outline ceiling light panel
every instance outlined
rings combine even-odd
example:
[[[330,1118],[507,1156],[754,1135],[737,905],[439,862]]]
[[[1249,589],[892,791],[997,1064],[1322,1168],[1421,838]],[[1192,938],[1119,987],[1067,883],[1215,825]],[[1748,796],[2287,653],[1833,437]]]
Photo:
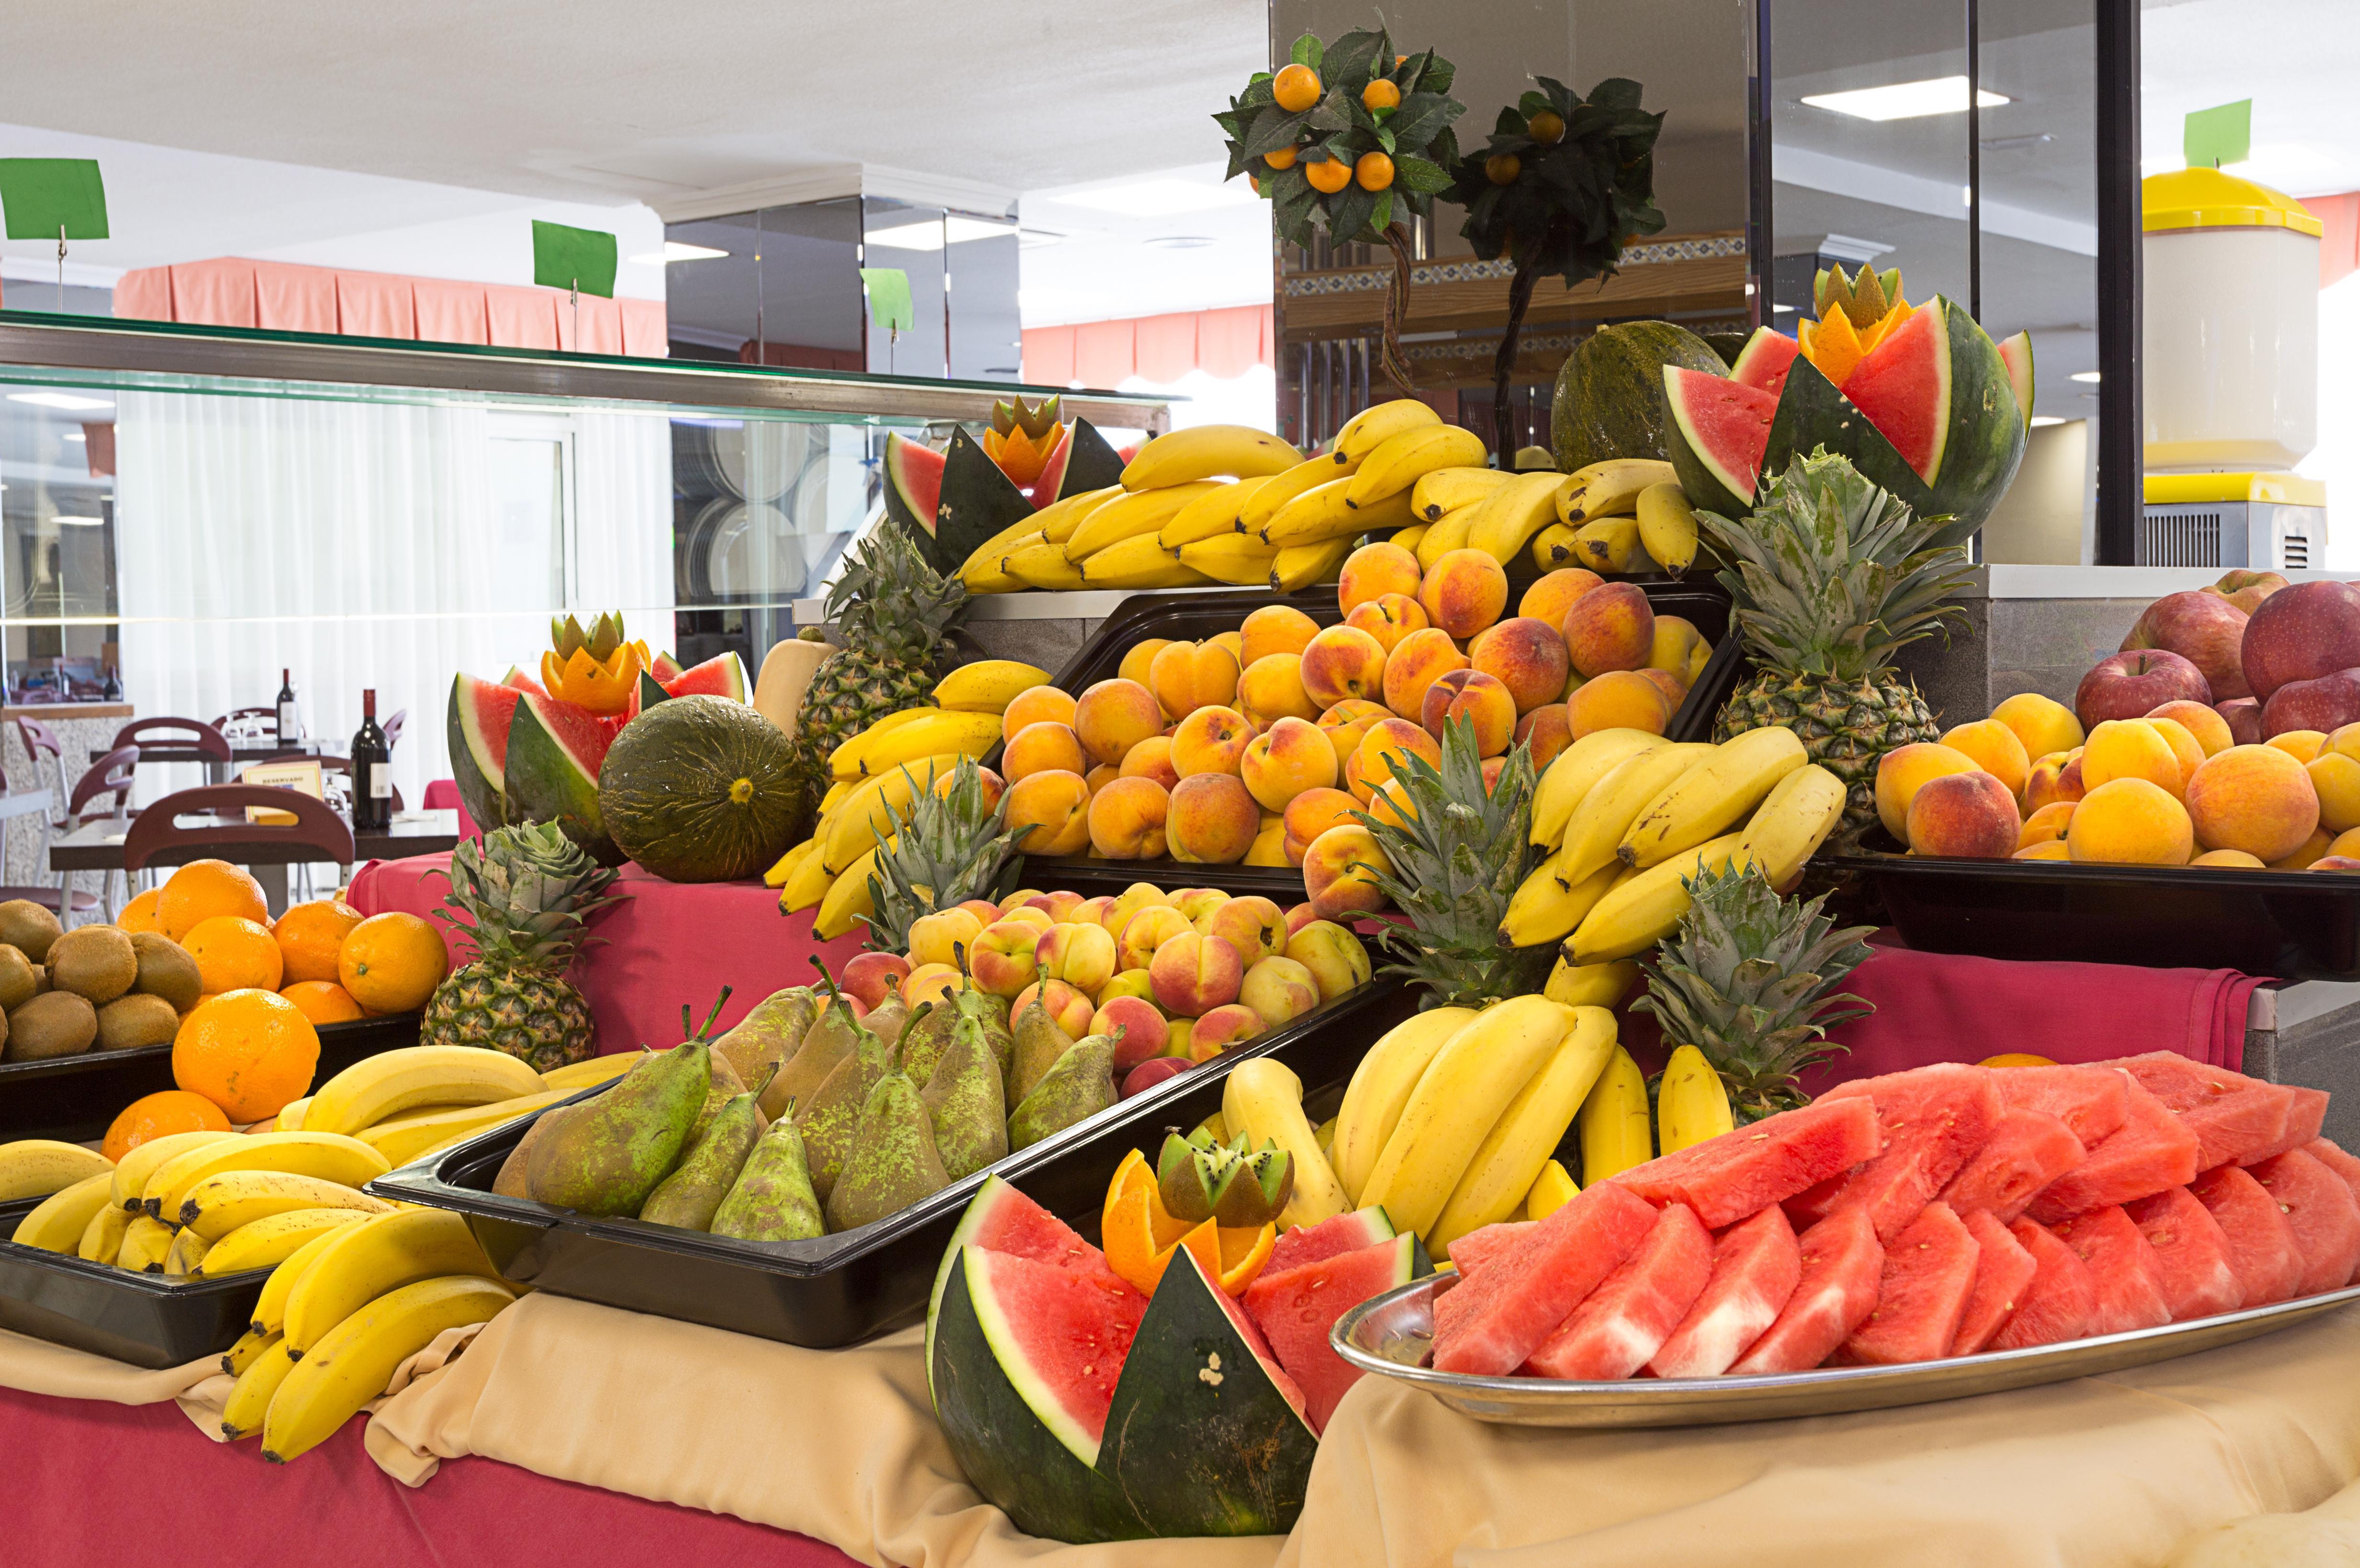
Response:
[[[1804,96],[1802,103],[1841,114],[1877,122],[1967,112],[1968,105],[1967,77],[1961,75]],[[1981,108],[2001,107],[2013,100],[1984,88],[1977,93],[1975,102]]]

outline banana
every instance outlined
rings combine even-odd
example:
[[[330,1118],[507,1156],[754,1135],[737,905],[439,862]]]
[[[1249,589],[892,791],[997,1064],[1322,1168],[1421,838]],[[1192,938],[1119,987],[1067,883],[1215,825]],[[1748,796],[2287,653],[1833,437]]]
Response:
[[[916,758],[867,779],[847,797],[831,820],[820,854],[829,873],[839,873],[861,854],[873,849],[880,836],[895,837],[908,818],[912,801],[922,788],[935,788],[948,780],[963,754],[948,751]]]
[[[1273,477],[1244,503],[1238,517],[1238,531],[1256,534],[1284,506],[1309,490],[1356,473],[1358,463],[1340,464],[1331,456],[1325,454],[1311,458]]]
[[[0,1145],[0,1202],[49,1196],[94,1175],[111,1173],[115,1166],[104,1156],[76,1144],[50,1139],[23,1139]]]
[[[569,1091],[546,1089],[537,1094],[484,1105],[403,1116],[366,1130],[360,1138],[395,1166],[408,1164],[449,1145],[546,1106],[564,1097]]]
[[[1575,1024],[1575,1012],[1536,995],[1524,995],[1492,1006],[1447,1041],[1423,1073],[1363,1190],[1361,1203],[1382,1205],[1397,1229],[1429,1234],[1479,1147],[1505,1109]]]
[[[1385,541],[1414,553],[1419,541],[1426,536],[1430,525],[1419,523],[1395,532]]]
[[[850,781],[834,781],[822,797],[818,810],[823,816],[836,808],[854,786]]]
[[[1817,852],[1841,819],[1845,800],[1845,785],[1833,772],[1812,763],[1787,774],[1768,794],[1744,828],[1735,859],[1740,863],[1749,859],[1761,867],[1773,887],[1783,893],[1790,890],[1808,859]]]
[[[1038,537],[1042,532],[1041,513],[1033,513],[997,533],[974,550],[960,567],[958,575],[965,581],[974,572],[998,573],[1000,562],[1009,551],[1029,538]]]
[[[1330,1161],[1349,1205],[1358,1208],[1366,1181],[1427,1065],[1448,1040],[1478,1016],[1474,1009],[1445,1006],[1422,1011],[1391,1029],[1369,1049],[1351,1075],[1338,1118]]]
[[[1481,502],[1453,510],[1429,525],[1415,550],[1422,572],[1430,570],[1442,555],[1466,547],[1467,537],[1476,513],[1480,509]]]
[[[973,558],[960,568],[956,577],[971,595],[983,595],[1020,592],[1029,585],[1004,571],[1006,551],[999,555],[987,558]]]
[[[1201,585],[1212,580],[1181,561],[1175,553],[1164,548],[1152,532],[1122,539],[1093,553],[1080,563],[1085,587],[1098,589],[1151,589]]]
[[[1274,592],[1290,593],[1331,580],[1354,548],[1354,540],[1349,537],[1315,543],[1293,545],[1282,549],[1273,561],[1268,579]]]
[[[1489,454],[1480,436],[1461,427],[1439,423],[1409,429],[1385,439],[1371,449],[1349,481],[1347,506],[1363,509],[1382,499],[1411,490],[1423,476],[1440,470],[1483,465]],[[1416,516],[1414,499],[1410,502],[1413,517]]]
[[[1303,454],[1276,436],[1247,426],[1217,424],[1193,427],[1150,439],[1124,470],[1120,480],[1125,490],[1134,493],[1165,489],[1221,475],[1238,478],[1274,475],[1302,462]]]
[[[1681,486],[1675,481],[1652,485],[1639,495],[1636,508],[1641,542],[1647,552],[1668,573],[1676,578],[1684,574],[1696,559],[1699,543],[1698,524]]]
[[[1545,1218],[1578,1194],[1579,1190],[1562,1163],[1553,1158],[1545,1163],[1524,1198],[1525,1217],[1535,1221]]]
[[[1544,573],[1569,567],[1582,566],[1575,528],[1561,523],[1552,523],[1533,537],[1530,551],[1535,566]]]
[[[1000,744],[1002,738],[1000,714],[931,711],[925,718],[899,727],[871,741],[858,755],[852,772],[836,771],[838,778],[880,775],[927,757],[954,753],[978,757]]]
[[[111,1167],[50,1194],[26,1214],[16,1225],[11,1237],[16,1244],[77,1257],[84,1236],[100,1214],[110,1206]]]
[[[296,1365],[295,1351],[282,1340],[275,1340],[243,1370],[223,1407],[222,1432],[228,1441],[237,1442],[260,1432],[276,1394]]]
[[[539,1075],[520,1061],[498,1051],[465,1046],[418,1046],[382,1052],[343,1070],[315,1092],[306,1118],[307,1129],[352,1135],[402,1111],[426,1105],[458,1105],[486,1104],[535,1093],[541,1087]]]
[[[1370,407],[1346,421],[1335,436],[1329,458],[1334,463],[1357,467],[1379,444],[1402,431],[1441,423],[1440,417],[1431,407],[1417,399],[1397,398]]]
[[[1615,853],[1622,864],[1645,869],[1743,823],[1781,779],[1808,762],[1804,746],[1791,730],[1775,724],[1745,732],[1715,747],[1713,753],[1665,789],[1640,811],[1620,840]]]
[[[1044,543],[1012,550],[1002,562],[1004,572],[1031,588],[1044,591],[1077,591],[1084,586],[1080,570],[1066,559],[1063,544]]]
[[[1201,481],[1120,495],[1094,509],[1063,545],[1067,561],[1078,565],[1112,544],[1145,536],[1150,541],[1190,503],[1224,487],[1211,481]]]
[[[1637,754],[1659,750],[1671,744],[1661,736],[1633,728],[1612,728],[1591,732],[1566,746],[1542,773],[1531,804],[1531,843],[1554,848],[1564,842],[1570,819],[1596,784],[1618,765]]]
[[[1630,572],[1638,547],[1638,526],[1634,517],[1620,515],[1597,518],[1578,527],[1575,536],[1578,563],[1590,570],[1602,574]]]
[[[255,1308],[251,1327],[254,1332],[274,1336],[283,1334],[287,1306],[293,1289],[330,1244],[338,1239],[341,1232],[332,1230],[310,1240],[275,1268],[266,1280]]]
[[[1168,549],[1176,550],[1189,544],[1242,532],[1239,518],[1247,503],[1263,488],[1276,482],[1279,476],[1261,475],[1218,486],[1188,502],[1159,530],[1158,540]]]
[[[388,1293],[357,1311],[303,1353],[269,1400],[264,1426],[264,1458],[286,1464],[328,1438],[370,1400],[381,1395],[399,1364],[425,1347],[446,1329],[488,1321],[515,1299],[507,1286],[471,1275],[424,1279]]]
[[[208,1243],[217,1242],[241,1226],[270,1215],[305,1208],[344,1208],[373,1213],[391,1212],[389,1205],[350,1186],[313,1177],[272,1171],[235,1171],[210,1177],[192,1187],[182,1200],[177,1217],[184,1234],[193,1232]]]
[[[211,1242],[192,1230],[183,1229],[174,1238],[163,1260],[162,1272],[169,1277],[186,1278],[198,1272],[211,1247]]]
[[[1677,484],[1677,474],[1668,461],[1623,457],[1598,461],[1562,477],[1554,495],[1558,519],[1576,528],[1597,518],[1633,514],[1641,493],[1654,485]]]
[[[312,1096],[305,1095],[284,1105],[273,1121],[271,1130],[281,1131],[301,1131],[303,1119]]]
[[[1516,474],[1485,501],[1470,528],[1467,548],[1482,550],[1503,566],[1514,561],[1532,537],[1556,519],[1554,501],[1559,475],[1546,471]]]
[[[110,1201],[92,1220],[80,1239],[77,1249],[78,1255],[85,1260],[112,1265],[118,1256],[130,1216],[129,1213],[113,1203],[110,1192]]]
[[[1372,501],[1356,509],[1348,505],[1348,492],[1355,477],[1333,480],[1288,502],[1255,535],[1267,544],[1281,547],[1392,530],[1409,526],[1414,520],[1406,493],[1398,493]]]
[[[1511,898],[1497,932],[1500,942],[1510,947],[1533,947],[1561,942],[1606,892],[1622,867],[1612,864],[1577,884],[1565,881],[1559,867],[1559,855],[1554,855],[1542,861],[1522,882]]]
[[[1577,1115],[1583,1170],[1580,1184],[1587,1188],[1655,1158],[1645,1082],[1629,1051],[1618,1045]]]
[[[877,850],[873,848],[859,857],[830,884],[814,920],[814,933],[825,942],[851,932],[857,918],[875,915],[874,901],[869,884],[875,870]]]
[[[1102,506],[1123,495],[1125,492],[1119,484],[1064,499],[1034,514],[1032,521],[1043,542],[1063,546],[1090,514]]]
[[[319,1208],[286,1211],[252,1221],[227,1233],[205,1254],[202,1266],[194,1271],[208,1278],[275,1268],[312,1239],[368,1217],[362,1211],[345,1208]]]
[[[268,1349],[280,1338],[277,1334],[265,1334],[249,1327],[222,1356],[220,1364],[224,1374],[235,1378],[239,1377]]]
[[[498,1275],[475,1239],[464,1217],[449,1210],[409,1209],[376,1217],[337,1234],[293,1286],[288,1300],[283,1332],[299,1351],[307,1353],[339,1323],[370,1301],[396,1289],[431,1277],[467,1275],[497,1280]]]
[[[356,1189],[391,1168],[381,1154],[354,1138],[314,1130],[253,1134],[230,1144],[206,1146],[177,1157],[151,1175],[142,1194],[142,1207],[168,1223],[178,1224],[181,1201],[201,1181],[234,1171],[273,1171],[307,1175]]]
[[[1262,543],[1257,537],[1234,532],[1178,547],[1178,558],[1183,564],[1218,582],[1240,586],[1260,586],[1267,583],[1279,549]]]
[[[1692,902],[1685,884],[1708,869],[1722,869],[1732,863],[1743,835],[1732,833],[1643,871],[1634,870],[1611,888],[1578,926],[1564,949],[1576,964],[1588,964],[1633,956],[1644,952],[1675,931]]]
[[[1733,1119],[1722,1079],[1695,1045],[1682,1044],[1670,1054],[1658,1086],[1657,1122],[1662,1154],[1668,1155],[1733,1129]]]
[[[928,703],[896,711],[874,720],[861,731],[844,741],[829,755],[828,762],[832,777],[837,780],[858,777],[857,761],[869,744],[906,725],[938,714],[944,711]],[[831,811],[836,801],[824,797],[821,810]]]
[[[546,1089],[570,1094],[585,1088],[611,1082],[636,1066],[642,1053],[637,1051],[620,1051],[592,1058],[541,1073],[541,1080]]]
[[[984,659],[956,667],[931,692],[934,704],[947,711],[1003,714],[1012,701],[1023,691],[1047,684],[1051,678],[1048,671],[1021,661],[1007,659]]]
[[[765,886],[773,888],[782,887],[796,867],[808,856],[818,852],[820,846],[816,836],[804,840],[785,851],[764,876]]]
[[[821,903],[834,883],[836,877],[826,869],[824,855],[814,853],[799,865],[781,886],[780,906],[782,913],[791,914]]]
[[[1546,984],[1543,994],[1563,1005],[1615,1007],[1628,994],[1640,975],[1639,964],[1631,961],[1617,961],[1593,965],[1575,966],[1560,955]]]
[[[1256,1148],[1267,1140],[1289,1153],[1295,1173],[1294,1191],[1279,1220],[1288,1229],[1316,1224],[1347,1211],[1345,1195],[1301,1106],[1301,1081],[1292,1071],[1273,1059],[1262,1058],[1243,1062],[1231,1071],[1224,1087],[1221,1112],[1226,1128],[1250,1137]]]
[[[143,1214],[129,1218],[115,1263],[117,1268],[136,1272],[160,1273],[175,1238],[173,1229]]]
[[[1544,1062],[1511,1101],[1474,1152],[1427,1237],[1431,1249],[1446,1255],[1451,1241],[1473,1230],[1506,1218],[1519,1206],[1572,1124],[1577,1112],[1617,1048],[1614,1015],[1601,1007],[1572,1009],[1573,1022]]]
[[[1425,521],[1436,521],[1450,512],[1480,503],[1510,482],[1513,474],[1480,465],[1437,469],[1420,476],[1413,488],[1413,511]]]
[[[1568,819],[1560,853],[1560,876],[1570,881],[1585,880],[1598,869],[1616,863],[1618,844],[1639,812],[1666,788],[1716,750],[1707,743],[1672,744],[1637,751],[1598,779]]]

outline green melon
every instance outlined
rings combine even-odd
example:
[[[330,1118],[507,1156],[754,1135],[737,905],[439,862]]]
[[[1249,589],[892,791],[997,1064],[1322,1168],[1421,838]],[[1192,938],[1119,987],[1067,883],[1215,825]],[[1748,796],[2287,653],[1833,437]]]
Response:
[[[598,771],[597,805],[606,831],[625,855],[659,877],[686,883],[739,880],[760,875],[789,845],[796,824],[791,751],[785,736],[750,706],[724,697],[690,693],[647,707],[617,735]]]
[[[1726,376],[1726,362],[1702,339],[1672,322],[1650,321],[1605,326],[1582,343],[1566,361],[1556,382],[1552,412],[1552,444],[1558,471],[1569,474],[1594,462],[1619,457],[1666,459],[1662,399],[1662,367],[1672,365]]]

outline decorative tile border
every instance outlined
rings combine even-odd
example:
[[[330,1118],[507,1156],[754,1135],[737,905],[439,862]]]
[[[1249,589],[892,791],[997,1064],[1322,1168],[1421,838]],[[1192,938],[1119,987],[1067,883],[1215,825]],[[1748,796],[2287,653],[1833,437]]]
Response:
[[[1645,242],[1625,249],[1622,265],[1632,267],[1744,256],[1746,247],[1742,234],[1733,234]],[[1382,290],[1389,286],[1393,269],[1384,267],[1302,274],[1284,279],[1284,295],[1290,299]],[[1513,276],[1513,263],[1504,256],[1489,261],[1475,259],[1413,264],[1412,286],[1449,283],[1503,281]]]

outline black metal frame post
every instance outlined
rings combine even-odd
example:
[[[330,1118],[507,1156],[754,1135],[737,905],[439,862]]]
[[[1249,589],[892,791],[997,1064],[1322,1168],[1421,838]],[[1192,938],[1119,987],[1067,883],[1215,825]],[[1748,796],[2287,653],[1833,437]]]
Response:
[[[2136,0],[2092,0],[2096,9],[2096,178],[2099,242],[2097,289],[2100,381],[2095,561],[2103,565],[2135,565],[2136,531],[2143,508],[2143,463],[2140,171],[2140,12]]]
[[[1773,320],[1771,291],[1775,245],[1772,144],[1773,118],[1771,49],[1772,0],[1753,0],[1754,32],[1752,68],[1748,82],[1750,188],[1748,251],[1751,325],[1756,329]]]
[[[1970,313],[1979,323],[1982,320],[1981,278],[1981,212],[1980,32],[1979,0],[1965,0],[1965,38],[1967,87],[1968,195]]]

